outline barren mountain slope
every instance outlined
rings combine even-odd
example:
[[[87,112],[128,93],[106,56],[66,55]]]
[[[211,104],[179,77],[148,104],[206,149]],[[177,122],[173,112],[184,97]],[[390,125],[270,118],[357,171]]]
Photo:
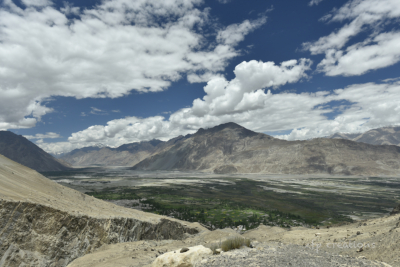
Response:
[[[375,175],[380,174],[395,175],[400,173],[400,148],[395,146],[377,146],[340,139],[314,139],[310,141],[288,141],[277,139],[267,135],[253,132],[233,123],[227,123],[207,130],[201,129],[189,138],[178,141],[174,145],[147,158],[132,168],[138,170],[193,170],[212,171],[216,173],[263,173],[286,174],[298,174],[321,173],[353,175]]]
[[[376,145],[393,145],[400,146],[400,127],[386,127],[374,129],[360,134],[355,134],[337,133],[329,137],[333,139],[338,138],[351,140],[353,141],[366,143]]]
[[[132,166],[145,158],[150,155],[154,148],[149,151],[139,151],[135,153],[131,153],[128,151],[118,151],[114,149],[110,148],[102,148],[97,151],[93,150],[88,152],[82,152],[80,151],[71,155],[72,154],[68,154],[60,158],[60,159],[64,160],[69,163],[73,166],[91,166],[95,165],[108,166]]]
[[[24,137],[13,133],[8,131],[0,131],[0,154],[5,156],[10,159],[24,165],[37,171],[54,171],[67,170],[71,168],[62,163],[52,156],[44,151],[36,145]]]
[[[146,239],[183,239],[187,233],[195,233],[205,229],[197,224],[193,224],[131,209],[121,207],[99,200],[76,191],[62,186],[42,176],[35,171],[10,160],[0,154],[0,266],[65,266],[74,259],[95,250],[104,244],[108,244]]]
[[[91,166],[95,165],[108,166],[133,166],[147,157],[158,151],[170,146],[179,140],[187,137],[180,136],[165,142],[159,140],[143,141],[144,142],[126,144],[116,148],[105,147],[101,148],[95,147],[87,147],[74,150],[59,158],[74,166]]]
[[[152,141],[136,143],[126,144],[116,148],[105,147],[101,148],[95,147],[88,147],[80,149],[76,149],[64,155],[59,158],[75,166],[89,166],[93,165],[114,166],[132,166],[145,158],[155,151],[157,145],[163,141],[157,140],[152,140]]]
[[[377,145],[395,145],[400,146],[400,127],[383,127],[385,128],[380,128],[371,130],[356,137],[357,138],[351,139],[354,141]]]

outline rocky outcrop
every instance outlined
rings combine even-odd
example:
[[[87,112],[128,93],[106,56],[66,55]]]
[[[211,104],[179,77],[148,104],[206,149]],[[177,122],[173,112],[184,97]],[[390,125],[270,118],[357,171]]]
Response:
[[[55,209],[51,207],[33,203],[21,202],[14,202],[2,200],[0,204],[0,266],[51,266],[58,267],[65,266],[75,259],[93,251],[105,244],[110,244],[135,241],[146,239],[154,240],[169,239],[182,239],[188,234],[195,234],[199,230],[184,226],[178,222],[164,219],[157,223],[152,223],[132,218],[113,217],[106,219],[95,218],[84,215],[75,215]]]
[[[152,263],[152,267],[162,267],[166,266],[171,267],[190,267],[194,266],[201,261],[203,257],[208,256],[213,254],[212,250],[201,245],[192,247],[180,249],[166,253],[160,256]]]
[[[226,239],[238,236],[246,238],[251,240],[251,246],[233,250],[213,255],[205,255],[195,266],[202,266],[206,267],[215,266],[242,266],[316,266],[320,267],[343,266],[380,266],[384,267],[399,266],[400,236],[400,226],[399,215],[395,216],[389,216],[337,226],[323,227],[316,229],[300,227],[294,227],[290,229],[263,225],[239,235],[233,230],[228,228],[211,231],[206,231],[185,240],[144,241],[107,245],[95,252],[75,260],[67,267],[131,266],[129,267],[152,267],[156,257],[160,257],[171,252],[179,253],[184,248],[189,248],[200,245],[207,247],[215,248]],[[363,247],[363,251],[359,252],[359,247]]]
[[[390,213],[390,215],[400,214],[400,203],[398,206],[393,209]]]
[[[70,167],[55,158],[24,137],[13,133],[9,131],[0,131],[0,154],[1,154],[10,159],[21,164],[37,171],[43,172],[48,171],[61,171],[70,169]]]
[[[201,129],[195,134],[188,138],[179,141],[166,149],[158,152],[135,165],[132,169],[137,170],[157,170],[204,171],[222,174],[231,173],[259,173],[282,174],[317,174],[321,173],[328,174],[351,175],[398,175],[400,171],[400,147],[394,146],[379,146],[356,142],[348,140],[319,138],[307,141],[291,141],[281,140],[264,134],[253,132],[234,123],[228,123],[208,129]]]

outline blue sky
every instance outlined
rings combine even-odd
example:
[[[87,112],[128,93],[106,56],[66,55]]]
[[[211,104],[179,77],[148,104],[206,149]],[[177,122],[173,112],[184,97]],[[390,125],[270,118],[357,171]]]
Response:
[[[306,139],[327,136],[337,132],[362,132],[374,128],[400,124],[400,31],[399,27],[400,4],[399,0],[352,0],[348,1],[308,0],[282,1],[208,0],[117,0],[95,1],[3,0],[0,7],[0,130],[9,130],[25,136],[48,152],[59,153],[99,143],[114,147],[127,143],[149,140],[155,138],[164,140],[194,132],[200,127],[205,128],[232,121],[252,130],[269,134],[288,140]]]

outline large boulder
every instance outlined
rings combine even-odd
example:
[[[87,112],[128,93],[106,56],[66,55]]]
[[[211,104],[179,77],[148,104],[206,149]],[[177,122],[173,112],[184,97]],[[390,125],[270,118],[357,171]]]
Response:
[[[169,252],[159,256],[153,263],[151,267],[192,267],[196,263],[201,261],[203,257],[213,254],[212,250],[201,245],[185,248]]]

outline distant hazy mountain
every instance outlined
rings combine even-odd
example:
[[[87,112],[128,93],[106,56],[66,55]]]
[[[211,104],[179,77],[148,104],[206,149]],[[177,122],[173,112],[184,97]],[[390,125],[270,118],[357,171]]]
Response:
[[[335,133],[335,134],[329,137],[329,138],[334,139],[340,139],[353,140],[351,139],[355,138],[361,134],[359,133],[352,134],[346,133]]]
[[[395,145],[400,146],[400,127],[398,126],[396,127],[385,127],[371,130],[364,133],[351,134],[341,133],[336,133],[328,138],[335,139],[340,138],[349,140],[371,144],[376,145]]]
[[[158,151],[182,138],[187,138],[182,136],[180,136],[167,142],[165,142],[158,140],[145,141],[141,142],[126,144],[116,148],[104,147],[87,147],[74,150],[61,156],[60,159],[65,161],[74,166],[91,166],[95,165],[108,166],[132,166]]]
[[[28,167],[37,171],[43,172],[44,171],[59,171],[71,169],[69,167],[58,160],[21,135],[17,135],[9,131],[0,131],[0,154],[10,159]]]
[[[234,123],[227,123],[206,130],[200,129],[196,134],[181,140],[170,146],[158,151],[134,166],[133,169],[140,170],[192,170],[211,171],[217,173],[261,173],[294,174],[326,173],[333,174],[361,174],[365,175],[388,174],[400,174],[400,147],[390,146],[377,146],[341,139],[333,139],[321,138],[308,141],[289,141],[277,139],[265,134],[253,132]]]

